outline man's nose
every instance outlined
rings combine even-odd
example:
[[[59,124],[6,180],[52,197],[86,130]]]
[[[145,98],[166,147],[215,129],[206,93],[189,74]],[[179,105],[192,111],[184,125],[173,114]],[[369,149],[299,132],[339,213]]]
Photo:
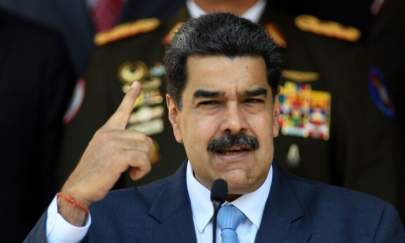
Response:
[[[232,134],[236,134],[242,131],[246,130],[247,126],[246,122],[246,118],[240,108],[237,104],[228,104],[226,110],[223,115],[224,117],[222,125],[222,131],[225,131]]]

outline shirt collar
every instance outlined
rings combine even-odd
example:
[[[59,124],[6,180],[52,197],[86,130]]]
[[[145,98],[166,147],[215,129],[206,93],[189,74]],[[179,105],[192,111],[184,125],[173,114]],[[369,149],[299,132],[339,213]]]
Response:
[[[266,0],[259,0],[251,7],[240,17],[242,17],[251,21],[257,24],[265,8],[266,2]],[[197,18],[201,16],[206,14],[206,12],[202,9],[192,0],[187,0],[186,5],[191,17],[193,18]]]
[[[203,233],[206,227],[210,222],[213,215],[213,207],[210,198],[210,191],[195,179],[190,162],[188,160],[187,167],[186,178],[187,188],[190,199],[193,216],[193,219],[199,232]],[[262,218],[264,208],[270,192],[272,181],[273,170],[271,165],[269,172],[265,181],[256,191],[249,193],[243,195],[231,203],[236,207],[243,212],[252,224],[259,228]]]

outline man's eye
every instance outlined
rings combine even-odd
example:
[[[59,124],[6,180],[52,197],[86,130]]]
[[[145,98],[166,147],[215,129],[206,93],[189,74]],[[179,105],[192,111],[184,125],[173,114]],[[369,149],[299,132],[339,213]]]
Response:
[[[209,106],[218,105],[219,103],[219,101],[213,100],[206,100],[208,101],[203,101],[198,103],[198,106]]]
[[[263,103],[265,102],[261,99],[249,98],[250,99],[246,99],[245,102],[246,103]]]

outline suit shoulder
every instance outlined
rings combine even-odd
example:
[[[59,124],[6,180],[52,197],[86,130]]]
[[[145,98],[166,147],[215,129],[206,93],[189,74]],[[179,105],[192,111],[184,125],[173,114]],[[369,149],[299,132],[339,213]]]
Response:
[[[393,205],[378,198],[364,193],[355,191],[345,188],[328,185],[323,183],[295,177],[291,177],[289,186],[297,198],[307,218],[313,227],[323,232],[326,237],[334,231],[346,231],[350,229],[358,229],[354,235],[364,237],[368,239],[366,242],[370,242],[374,239],[387,239],[390,237],[405,237],[402,225],[397,210]],[[381,240],[380,242],[403,242],[401,241],[393,241]]]
[[[103,32],[99,33],[95,36],[94,41],[95,45],[100,46],[106,45],[114,42],[122,40],[127,38],[136,36],[145,33],[150,32],[154,30],[159,27],[160,23],[159,19],[155,18],[146,18],[148,19],[143,19],[118,25],[110,30]]]
[[[367,225],[371,228],[376,227],[382,217],[387,213],[392,215],[397,214],[395,207],[391,204],[377,197],[361,192],[354,191],[347,188],[339,187],[330,185],[320,182],[297,177],[291,176],[290,182],[290,187],[297,196],[297,197],[307,215],[321,215],[329,217],[332,222],[342,221],[346,222],[350,225]]]
[[[302,178],[291,176],[291,181],[294,186],[292,186],[296,194],[300,195],[300,198],[313,202],[314,200],[318,200],[321,202],[334,202],[338,205],[345,207],[353,207],[355,208],[359,206],[363,208],[367,207],[374,208],[381,208],[391,205],[383,200],[371,195],[365,193],[352,190],[348,188],[341,187],[335,186],[320,182]]]

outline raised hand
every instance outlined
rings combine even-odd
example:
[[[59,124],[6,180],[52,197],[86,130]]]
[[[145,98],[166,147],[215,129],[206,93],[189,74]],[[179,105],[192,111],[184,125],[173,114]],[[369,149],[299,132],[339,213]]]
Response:
[[[130,176],[133,180],[137,180],[143,177],[150,171],[152,162],[151,156],[154,145],[152,139],[142,133],[130,130],[125,130],[132,111],[134,103],[140,92],[141,87],[139,82],[134,82],[131,88],[126,94],[118,108],[105,124],[94,134],[77,166],[63,186],[62,193],[69,195],[79,202],[88,206],[92,203],[103,199],[119,178],[123,172],[129,169]],[[79,224],[83,223],[73,219],[69,211],[59,210],[62,215],[71,223]],[[58,200],[58,205],[63,204],[62,200]]]

